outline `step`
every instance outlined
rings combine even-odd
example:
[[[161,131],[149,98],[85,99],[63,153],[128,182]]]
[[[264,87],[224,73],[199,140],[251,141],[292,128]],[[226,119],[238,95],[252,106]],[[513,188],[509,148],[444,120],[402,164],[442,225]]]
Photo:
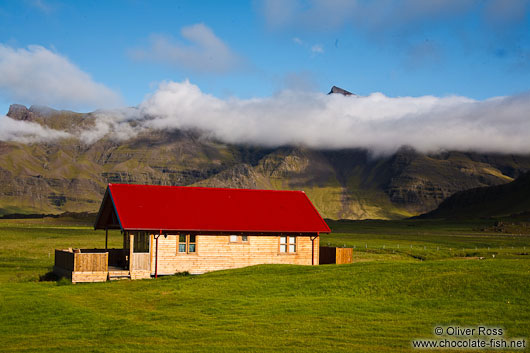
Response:
[[[128,270],[114,270],[108,272],[108,278],[109,280],[113,280],[130,279],[130,274]]]

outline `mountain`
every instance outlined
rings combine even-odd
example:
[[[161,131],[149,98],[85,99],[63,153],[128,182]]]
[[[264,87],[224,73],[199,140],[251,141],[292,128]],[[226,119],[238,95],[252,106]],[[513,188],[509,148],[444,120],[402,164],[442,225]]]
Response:
[[[357,95],[346,90],[336,86],[332,86],[332,87],[329,93],[327,94],[341,94],[345,96],[355,96]]]
[[[356,219],[374,218],[391,219],[413,216],[433,210],[446,198],[461,190],[507,183],[530,169],[530,155],[516,155],[484,154],[450,151],[434,154],[423,154],[405,146],[390,156],[372,156],[368,151],[359,149],[335,150],[318,150],[295,146],[285,146],[274,148],[227,144],[204,136],[196,131],[174,130],[150,130],[119,140],[108,137],[90,143],[71,137],[57,140],[27,143],[17,142],[0,142],[0,214],[17,213],[96,212],[107,183],[131,183],[275,189],[297,189],[305,191],[324,217]],[[7,115],[12,119],[31,122],[72,133],[97,126],[97,113],[82,114],[43,107],[12,105]]]
[[[420,218],[443,218],[447,219],[464,218],[499,217],[530,213],[530,171],[509,183],[495,186],[474,188],[455,193],[440,204],[438,208],[426,214],[420,216]]]

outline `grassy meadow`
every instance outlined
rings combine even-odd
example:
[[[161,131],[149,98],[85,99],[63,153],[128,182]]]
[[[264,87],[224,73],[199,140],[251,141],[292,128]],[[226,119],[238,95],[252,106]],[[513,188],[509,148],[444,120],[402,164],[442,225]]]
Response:
[[[264,265],[240,269],[215,272],[197,276],[177,275],[148,280],[79,284],[73,285],[64,280],[44,281],[53,264],[53,249],[67,247],[104,247],[104,234],[77,219],[0,220],[0,350],[4,352],[20,351],[35,352],[193,351],[224,352],[252,351],[339,352],[412,352],[411,340],[418,338],[434,338],[433,327],[453,325],[468,327],[482,325],[505,328],[505,338],[530,337],[530,235],[515,227],[510,234],[492,230],[493,221],[482,221],[453,223],[420,220],[390,221],[330,222],[333,233],[321,237],[321,245],[355,247],[353,264],[316,266]],[[109,246],[120,247],[121,238],[118,232],[111,232]]]

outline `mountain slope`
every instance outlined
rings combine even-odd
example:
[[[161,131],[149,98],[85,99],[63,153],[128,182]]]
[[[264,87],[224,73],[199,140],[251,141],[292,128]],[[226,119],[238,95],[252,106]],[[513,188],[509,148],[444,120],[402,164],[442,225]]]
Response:
[[[374,157],[366,150],[319,150],[289,146],[269,148],[221,143],[191,131],[170,131],[152,130],[124,140],[117,140],[107,137],[92,143],[86,143],[74,138],[38,143],[0,142],[0,214],[13,213],[57,213],[67,211],[97,211],[107,183],[135,183],[173,185],[196,185],[226,187],[305,190],[324,217],[357,219],[372,218],[395,219],[419,214],[435,209],[443,200],[456,192],[469,188],[505,184],[530,169],[530,156],[499,155],[456,152],[448,152],[432,155],[421,154],[409,148],[402,148],[393,155]],[[95,125],[94,114],[82,114],[39,107],[28,108],[18,105],[12,107],[7,115],[14,119],[30,121],[46,126],[71,131]]]
[[[489,217],[508,216],[530,211],[530,172],[521,176],[510,183],[488,187],[474,188],[456,193],[441,203],[438,208],[419,217],[424,218],[470,218]]]

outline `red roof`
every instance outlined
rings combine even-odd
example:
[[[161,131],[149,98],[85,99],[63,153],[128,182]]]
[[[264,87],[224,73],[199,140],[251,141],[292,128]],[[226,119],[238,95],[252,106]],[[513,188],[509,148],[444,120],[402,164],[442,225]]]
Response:
[[[98,229],[105,228],[111,221],[112,216],[102,216],[105,209],[109,209],[111,201],[116,212],[120,228],[126,230],[163,230],[186,231],[253,232],[312,232],[330,232],[329,228],[304,192],[300,191],[285,191],[192,187],[115,184],[109,184],[94,228]]]

